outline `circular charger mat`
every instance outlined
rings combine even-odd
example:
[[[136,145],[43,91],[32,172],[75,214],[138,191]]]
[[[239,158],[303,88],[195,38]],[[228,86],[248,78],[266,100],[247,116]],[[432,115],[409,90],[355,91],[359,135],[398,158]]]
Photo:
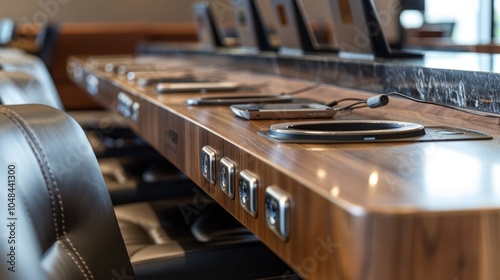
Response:
[[[259,132],[259,134],[277,142],[286,143],[349,143],[372,142],[414,142],[437,141],[449,141],[468,140],[493,139],[490,135],[480,132],[461,128],[442,126],[432,126],[424,127],[423,125],[407,122],[390,121],[380,120],[371,120],[361,121],[357,120],[355,121],[320,121],[298,122],[285,123],[272,125],[268,130]]]

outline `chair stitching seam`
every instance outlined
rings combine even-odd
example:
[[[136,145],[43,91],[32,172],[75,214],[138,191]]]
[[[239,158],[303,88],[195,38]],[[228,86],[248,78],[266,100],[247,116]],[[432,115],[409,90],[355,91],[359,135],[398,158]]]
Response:
[[[69,238],[70,237],[65,236],[65,238],[69,244],[72,249],[76,254],[85,267],[89,274],[92,280],[94,278],[91,271],[86,262],[83,258],[79,253],[75,246],[74,245]]]
[[[49,173],[51,182],[55,189],[55,191],[60,208],[61,224],[61,228],[63,235],[66,235],[65,226],[65,221],[64,208],[63,204],[62,199],[58,185],[55,179],[43,149],[40,144],[38,140],[35,136],[33,132],[29,129],[29,125],[25,121],[23,118],[14,111],[12,111],[15,117],[19,119],[19,120],[26,130],[29,135],[33,140],[41,155],[44,165],[47,169],[48,173]]]
[[[42,171],[43,176],[48,190],[51,201],[52,208],[52,212],[54,227],[56,234],[56,238],[59,238],[59,233],[57,229],[58,227],[57,217],[53,191],[50,189],[50,185],[49,180],[46,173],[43,170],[43,165],[39,156],[38,153],[34,152],[35,150],[36,149],[32,146],[34,145],[31,140],[27,133],[21,126],[18,121],[14,117],[9,114],[13,112],[11,110],[4,107],[5,108],[1,108],[0,112],[10,119],[18,128],[28,142],[37,160],[39,166]]]
[[[89,278],[87,274],[75,258],[62,242],[60,242],[62,241],[58,242],[63,249],[64,249],[67,254],[73,261],[77,266],[82,273],[85,278],[86,279],[88,280]],[[90,275],[91,279],[94,279],[92,275]]]
[[[66,235],[67,235],[65,225],[65,219],[64,208],[61,195],[60,190],[51,169],[46,156],[43,149],[40,144],[38,140],[30,129],[29,126],[23,118],[14,111],[11,112],[16,116],[26,129],[27,131],[34,141],[39,150],[42,157],[49,173],[53,185],[56,191],[58,200],[60,206],[61,226],[62,233],[64,237],[69,243],[71,248],[75,253],[78,257],[81,263],[82,262],[91,278],[93,279],[93,277],[89,267],[83,259],[76,248]]]

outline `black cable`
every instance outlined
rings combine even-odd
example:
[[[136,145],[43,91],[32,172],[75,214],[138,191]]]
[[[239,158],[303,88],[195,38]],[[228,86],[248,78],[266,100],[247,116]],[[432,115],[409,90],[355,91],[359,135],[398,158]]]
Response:
[[[318,82],[312,85],[308,86],[307,86],[297,90],[289,92],[283,92],[279,95],[288,95],[290,96],[295,95],[306,92],[318,87],[323,83],[320,82]]]
[[[365,108],[375,108],[387,105],[389,96],[398,96],[414,102],[419,103],[437,106],[455,110],[461,112],[483,117],[491,118],[500,119],[500,115],[488,114],[481,113],[455,106],[437,103],[429,101],[417,99],[403,94],[398,92],[390,92],[386,94],[382,94],[371,97],[375,100],[384,100],[385,102],[370,105],[369,99],[349,98],[342,99],[333,101],[326,105],[332,107],[342,102],[349,101],[357,101],[347,106],[333,109],[340,111],[351,111],[356,109]]]
[[[363,105],[353,106],[347,109],[348,111],[352,111],[356,109],[366,108],[369,107],[369,106],[365,104],[366,105]]]
[[[336,100],[331,102],[325,105],[332,107],[337,105],[342,102],[349,101],[361,101],[359,102],[363,101],[366,102],[366,100],[365,99],[355,98],[343,98],[345,99]]]
[[[441,104],[429,101],[417,99],[403,94],[398,92],[391,92],[386,94],[388,96],[394,95],[419,103],[433,105],[442,107],[455,110],[466,113],[478,116],[483,117],[493,118],[500,119],[500,115],[485,114],[473,111],[459,107],[453,106],[451,105]]]
[[[344,107],[336,108],[334,109],[338,111],[345,110],[353,110],[359,108],[367,107],[366,102],[366,100],[362,100],[364,101],[359,101],[346,106]],[[362,105],[362,107],[357,106],[359,105]]]

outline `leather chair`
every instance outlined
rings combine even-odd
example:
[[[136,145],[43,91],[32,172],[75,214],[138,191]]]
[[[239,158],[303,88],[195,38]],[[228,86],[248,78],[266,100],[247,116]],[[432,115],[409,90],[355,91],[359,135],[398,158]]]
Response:
[[[80,126],[64,112],[45,105],[16,105],[12,106],[0,106],[0,143],[1,165],[0,180],[7,183],[11,180],[12,192],[7,185],[0,189],[0,205],[4,210],[12,206],[11,222],[14,231],[1,231],[2,240],[8,240],[8,235],[16,240],[15,246],[0,241],[0,252],[16,256],[0,263],[0,272],[4,279],[134,279],[134,269],[138,279],[250,279],[270,277],[288,274],[290,270],[250,233],[242,227],[226,212],[205,197],[202,203],[192,203],[193,199],[202,199],[202,192],[183,200],[170,200],[166,203],[140,203],[123,205],[113,208],[94,154]],[[194,210],[195,215],[185,215],[187,207]],[[14,266],[17,272],[10,272],[8,268]],[[9,205],[9,194],[15,206]]]
[[[114,113],[100,110],[101,111],[87,111],[67,112],[77,120],[91,138],[95,140],[91,142],[98,157],[112,157],[122,155],[142,155],[146,154],[150,155],[156,152],[130,130],[122,117]],[[7,72],[22,72],[31,76],[31,78],[12,76],[11,79],[21,88],[25,91],[24,95],[22,99],[22,103],[13,103],[8,101],[13,98],[3,95],[4,100],[0,100],[0,104],[27,104],[32,103],[43,104],[57,108],[64,111],[65,110],[56,87],[48,70],[43,61],[38,57],[24,53],[19,54],[0,51],[0,70]]]
[[[85,129],[87,136],[91,142],[95,153],[99,157],[103,172],[105,172],[107,185],[114,203],[118,204],[177,196],[187,194],[194,184],[189,180],[176,168],[127,128],[125,122],[115,114],[105,112],[86,113],[79,112],[73,115]],[[7,71],[0,71],[0,104],[45,104],[62,110],[63,108],[55,88],[45,67],[38,59],[31,56],[14,58],[9,55],[10,59],[0,59],[0,65],[4,65]],[[110,127],[101,128],[100,123],[104,119],[112,123]],[[169,184],[172,188],[165,188]],[[159,168],[162,172],[156,172]],[[143,168],[148,165],[149,169]]]
[[[9,72],[23,72],[28,74],[37,80],[40,85],[40,89],[26,97],[36,97],[40,103],[64,110],[61,100],[57,94],[57,90],[46,67],[38,57],[23,53],[0,52],[0,69]]]
[[[42,106],[21,106],[0,106],[0,154],[2,154],[3,181],[7,182],[6,172],[9,164],[15,165],[15,194],[14,211],[15,235],[16,272],[8,275],[7,279],[93,279],[113,279],[113,271],[133,275],[133,271],[119,230],[109,196],[103,194],[107,193],[98,165],[84,134],[75,122],[60,112],[50,107]],[[5,242],[0,242],[2,252],[10,252],[10,245]],[[8,197],[8,188],[1,188],[2,198]],[[2,208],[7,207],[7,199],[2,199]]]
[[[38,48],[34,54],[42,60],[45,65],[49,68],[51,67],[53,55],[54,53],[59,36],[60,29],[60,25],[55,22],[49,22],[42,26],[39,31],[36,37],[36,44]]]

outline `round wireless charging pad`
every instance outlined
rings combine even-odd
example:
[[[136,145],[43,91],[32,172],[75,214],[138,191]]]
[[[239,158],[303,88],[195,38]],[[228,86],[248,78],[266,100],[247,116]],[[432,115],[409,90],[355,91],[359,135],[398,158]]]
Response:
[[[425,127],[420,124],[407,122],[376,120],[366,120],[362,121],[356,120],[348,120],[346,121],[321,121],[299,122],[285,123],[272,125],[267,131],[258,132],[262,135],[278,142],[297,143],[342,143],[375,142],[410,141],[409,142],[458,140],[479,139],[491,139],[490,135],[474,131],[450,127]]]

